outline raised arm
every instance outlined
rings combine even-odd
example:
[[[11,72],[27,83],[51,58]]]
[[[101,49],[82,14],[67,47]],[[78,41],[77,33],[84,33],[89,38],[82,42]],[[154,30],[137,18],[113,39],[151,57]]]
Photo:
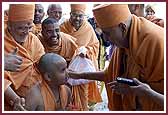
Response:
[[[78,73],[80,72],[76,73],[78,72],[67,71],[69,77],[75,79],[86,79],[93,80],[104,81],[105,73],[104,71],[92,72],[84,72]]]

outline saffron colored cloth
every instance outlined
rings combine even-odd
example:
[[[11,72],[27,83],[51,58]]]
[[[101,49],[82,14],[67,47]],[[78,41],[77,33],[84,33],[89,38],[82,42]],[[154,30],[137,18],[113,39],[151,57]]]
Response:
[[[154,90],[162,94],[164,93],[164,33],[163,28],[160,27],[148,21],[144,18],[139,18],[134,15],[132,17],[132,22],[130,31],[129,42],[129,48],[127,49],[122,49],[116,48],[116,49],[112,57],[110,64],[108,68],[105,72],[106,74],[105,81],[106,83],[115,80],[116,77],[119,76],[130,78],[134,78],[134,77],[138,79],[142,82],[147,83]],[[157,110],[161,110],[161,108],[154,101],[147,97],[144,97],[138,98],[138,104],[135,95],[131,94],[125,95],[120,95],[113,92],[109,86],[106,86],[108,98],[108,106],[110,110],[137,110],[140,106],[140,110],[149,111]]]
[[[13,72],[5,71],[5,79],[6,79],[12,82],[12,86],[13,85],[15,90],[16,90],[22,86],[26,86],[29,87],[38,80],[41,80],[41,75],[37,72],[37,68],[36,65],[41,56],[45,53],[44,50],[44,49],[41,43],[37,37],[31,33],[29,33],[28,37],[23,45],[18,44],[10,34],[6,28],[5,30],[5,34],[4,41],[5,45],[4,48],[5,54],[11,53],[17,46],[18,48],[18,50],[17,55],[21,56],[23,60],[23,62],[21,66],[21,68],[19,72]]]
[[[97,58],[98,60],[99,46],[99,42],[93,29],[89,23],[88,24],[87,20],[84,20],[83,23],[79,29],[77,30],[73,27],[69,21],[70,20],[66,20],[60,27],[61,31],[65,33],[69,34],[77,39],[76,41],[75,41],[78,46],[78,48],[82,47],[83,45],[86,49],[87,48],[86,56],[92,61],[96,69],[98,70],[98,63]],[[101,96],[98,90],[98,86],[97,88],[96,83],[95,81],[90,83],[89,82],[88,97],[88,101],[91,102],[100,102],[102,101]]]
[[[75,40],[77,40],[73,37],[69,35],[62,32],[60,32],[60,36],[58,45],[50,47],[51,46],[48,46],[46,42],[44,37],[41,35],[40,34],[39,38],[43,45],[45,49],[45,52],[49,53],[50,52],[58,54],[65,58],[66,61],[71,61],[72,57],[76,54],[76,50],[78,46],[76,45]]]
[[[40,83],[41,92],[43,99],[45,107],[45,111],[55,111],[60,109],[64,109],[63,110],[67,107],[68,101],[68,96],[67,89],[65,88],[68,88],[64,86],[66,85],[63,85],[59,86],[59,94],[58,94],[60,98],[59,102],[58,103],[55,99],[55,97],[52,91],[46,82],[43,80],[41,84]]]
[[[45,53],[44,50],[44,49],[41,43],[37,37],[31,33],[28,34],[28,37],[23,45],[18,44],[11,35],[6,28],[5,30],[4,43],[4,50],[5,54],[12,53],[17,46],[18,50],[17,55],[21,56],[23,61],[23,62],[21,65],[20,71],[19,72],[15,72],[5,71],[4,74],[4,92],[8,87],[10,84],[13,88],[13,89],[19,96],[24,97],[29,89],[38,81],[41,81],[42,79],[41,74],[39,74],[37,68],[37,64],[41,56]]]

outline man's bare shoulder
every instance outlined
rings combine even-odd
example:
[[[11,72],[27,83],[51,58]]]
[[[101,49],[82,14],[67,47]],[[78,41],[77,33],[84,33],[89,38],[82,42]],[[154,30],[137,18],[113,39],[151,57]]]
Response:
[[[28,92],[26,96],[26,109],[31,111],[44,110],[44,106],[43,99],[41,94],[40,85],[38,82],[37,84],[32,87]]]

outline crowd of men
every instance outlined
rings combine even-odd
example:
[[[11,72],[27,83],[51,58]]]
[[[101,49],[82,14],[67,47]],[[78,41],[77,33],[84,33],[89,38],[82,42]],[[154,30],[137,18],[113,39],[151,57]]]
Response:
[[[4,69],[4,107],[5,111],[85,111],[89,111],[91,106],[102,101],[101,95],[97,85],[97,81],[101,81],[105,83],[108,99],[108,107],[110,111],[145,111],[164,110],[164,20],[156,17],[154,11],[149,5],[145,10],[147,15],[144,15],[144,4],[98,4],[94,5],[93,12],[94,16],[92,20],[95,23],[89,23],[85,14],[87,8],[87,4],[70,4],[71,9],[70,18],[63,22],[59,22],[62,16],[62,8],[60,4],[50,4],[48,7],[47,13],[44,12],[44,7],[40,4],[10,4],[8,9],[4,15]],[[97,72],[76,72],[66,69],[75,56],[79,56],[82,58],[87,58],[91,60]],[[75,79],[88,79],[92,80],[88,83],[77,85],[71,85],[67,82],[69,77]],[[136,86],[131,86],[127,84],[119,83],[116,80],[117,77],[122,77],[132,79]],[[111,46],[111,52],[108,59],[105,58],[105,50],[107,46]],[[105,63],[106,60],[110,61],[108,67],[104,69]],[[80,50],[84,47],[86,51]],[[48,17],[44,19],[46,13]]]

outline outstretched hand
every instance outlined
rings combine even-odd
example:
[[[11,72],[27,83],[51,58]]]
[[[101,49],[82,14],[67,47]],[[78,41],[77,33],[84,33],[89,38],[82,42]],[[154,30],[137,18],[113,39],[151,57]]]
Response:
[[[147,92],[152,89],[150,87],[148,84],[140,82],[138,79],[134,78],[133,77],[133,81],[138,85],[136,86],[130,86],[135,95],[140,96],[144,96],[147,94],[145,93],[149,93]]]
[[[68,78],[79,79],[80,79],[78,74],[80,74],[71,70],[67,69],[66,74]]]
[[[126,84],[120,83],[117,82],[117,81],[113,81],[106,84],[109,85],[112,90],[116,93],[121,94],[127,94],[132,93],[131,90],[130,86]]]
[[[149,85],[141,82],[137,79],[135,78],[133,78],[134,83],[138,85],[136,86],[130,86],[126,84],[120,83],[116,82],[118,81],[113,81],[106,84],[109,85],[111,89],[115,92],[119,94],[128,94],[132,93],[136,95],[137,96],[145,96],[149,89],[150,90],[151,89]]]

